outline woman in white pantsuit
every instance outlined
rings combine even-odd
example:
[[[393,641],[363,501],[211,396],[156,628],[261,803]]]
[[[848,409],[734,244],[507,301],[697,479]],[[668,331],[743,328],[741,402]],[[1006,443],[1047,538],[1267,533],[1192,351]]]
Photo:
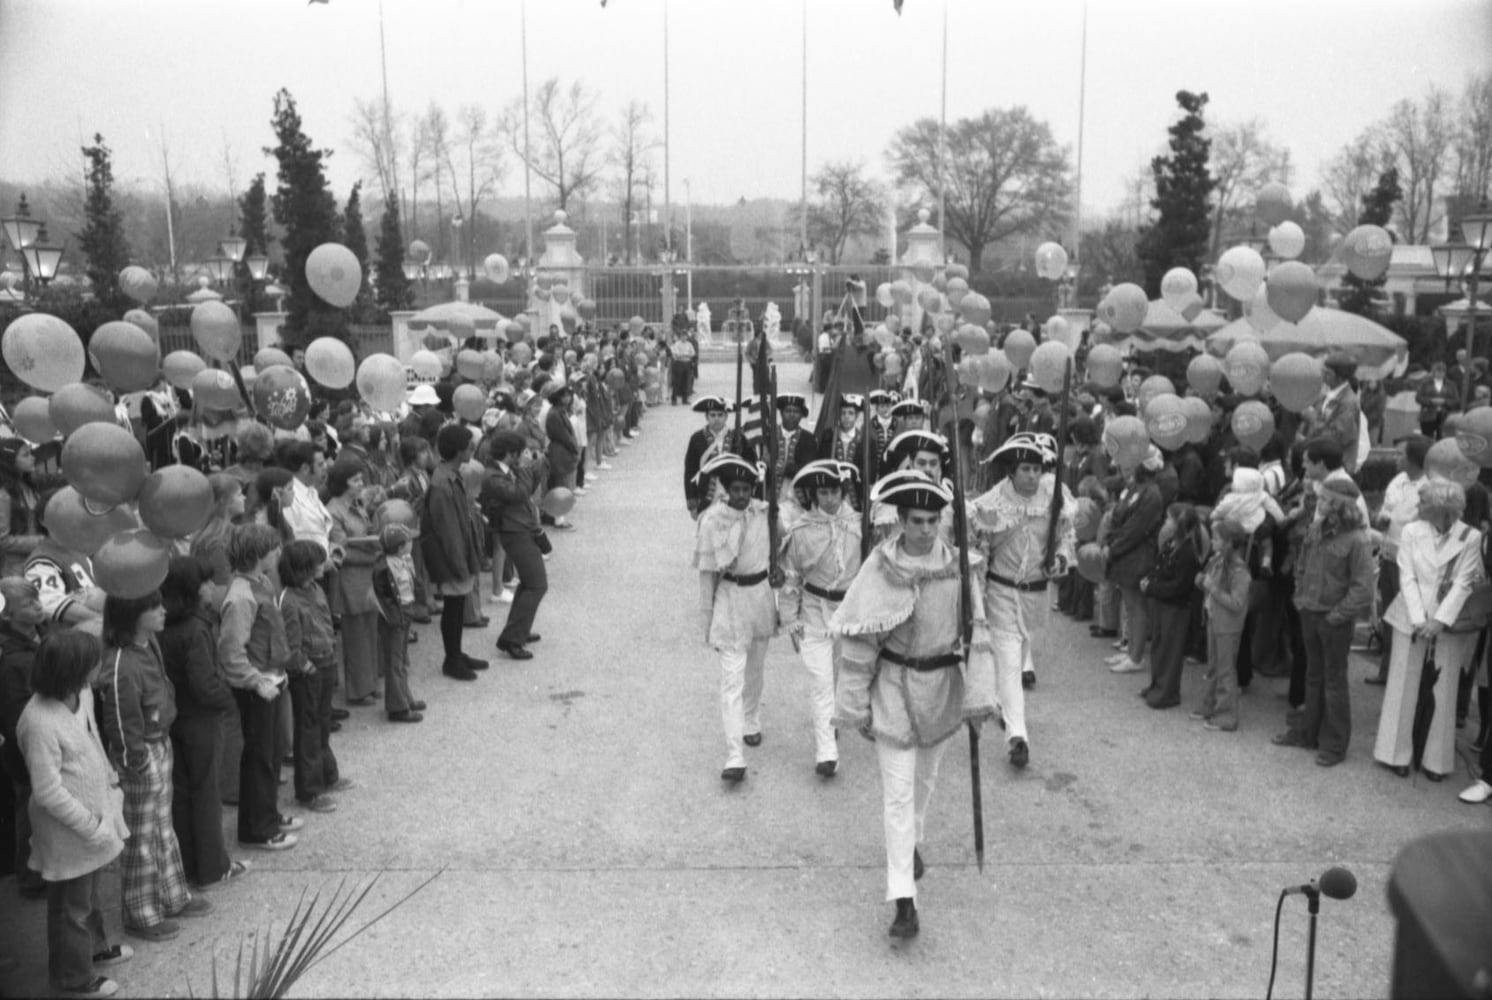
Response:
[[[1419,519],[1404,526],[1399,545],[1400,592],[1383,617],[1395,632],[1374,754],[1376,760],[1405,777],[1413,765],[1415,720],[1418,715],[1430,716],[1419,764],[1428,779],[1438,781],[1454,769],[1455,702],[1458,677],[1474,652],[1477,630],[1450,632],[1474,586],[1482,580],[1481,532],[1459,521],[1466,504],[1464,489],[1452,482],[1428,479],[1420,486]],[[1424,672],[1431,671],[1431,681],[1422,682]]]

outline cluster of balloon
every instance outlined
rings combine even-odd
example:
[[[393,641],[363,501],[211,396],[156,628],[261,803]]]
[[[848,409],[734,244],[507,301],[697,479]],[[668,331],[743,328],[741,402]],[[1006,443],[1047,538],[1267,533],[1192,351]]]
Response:
[[[1223,364],[1229,383],[1236,392],[1244,396],[1256,396],[1261,390],[1268,376],[1270,368],[1268,354],[1257,341],[1246,340],[1235,344],[1226,354]]]
[[[1091,583],[1100,584],[1105,581],[1106,562],[1100,545],[1095,542],[1089,542],[1080,546],[1077,551],[1077,568],[1080,575]]]
[[[312,250],[306,259],[305,270],[307,281],[313,292],[328,304],[338,308],[347,308],[355,301],[362,284],[362,271],[356,255],[348,248],[338,243],[323,243]]]
[[[1216,279],[1225,292],[1240,302],[1249,302],[1265,279],[1266,271],[1265,261],[1257,251],[1248,246],[1236,246],[1227,250],[1219,257],[1215,270]]]
[[[1292,260],[1300,255],[1305,245],[1305,235],[1301,227],[1295,222],[1286,220],[1272,227],[1267,235],[1268,244],[1273,252],[1283,259]]]
[[[889,327],[885,323],[876,325],[871,331],[871,337],[880,347],[890,349],[895,342],[896,337]]]
[[[1035,268],[1038,276],[1053,281],[1061,280],[1065,275],[1068,265],[1068,256],[1065,250],[1060,244],[1053,242],[1044,242],[1035,250]]]
[[[290,366],[275,365],[259,372],[252,389],[256,413],[274,427],[293,431],[304,423],[312,403],[309,385],[300,373]]]
[[[155,277],[146,269],[137,265],[130,265],[121,270],[118,279],[120,290],[133,301],[142,304],[150,302],[156,295],[158,287]]]
[[[1072,359],[1071,351],[1063,341],[1047,340],[1036,347],[1031,355],[1028,365],[1032,379],[1046,392],[1056,394],[1062,391],[1068,366]]]
[[[1144,460],[1150,447],[1149,433],[1143,421],[1137,416],[1125,415],[1114,418],[1104,426],[1103,443],[1106,452],[1123,469],[1132,470]]]
[[[1182,408],[1187,420],[1187,440],[1195,445],[1207,442],[1211,432],[1213,417],[1212,410],[1204,399],[1197,396],[1188,396],[1181,399]]]
[[[1250,302],[1245,307],[1247,321],[1252,329],[1258,333],[1263,333],[1279,325],[1281,318],[1270,306],[1268,300],[1269,292],[1267,284],[1261,285]]]
[[[1030,333],[1022,328],[1018,328],[1009,332],[1001,345],[1002,350],[1014,368],[1018,370],[1027,368],[1036,347],[1035,339]]]
[[[1190,269],[1183,267],[1176,267],[1167,271],[1162,278],[1160,289],[1162,300],[1170,307],[1180,312],[1198,292],[1198,282],[1196,276]]]
[[[1266,284],[1267,300],[1270,309],[1282,319],[1292,323],[1299,323],[1317,303],[1318,285],[1314,271],[1307,265],[1298,261],[1289,260],[1278,264],[1269,271]]]
[[[110,422],[114,420],[115,410],[113,402],[94,386],[83,383],[74,383],[61,388],[50,397],[48,411],[50,422],[64,437],[71,434],[86,424],[99,421]]]
[[[260,349],[254,356],[252,363],[255,369],[261,371],[267,368],[279,365],[287,367],[293,367],[293,361],[286,353],[277,348],[268,347]]]
[[[452,398],[452,406],[459,417],[471,423],[479,423],[486,408],[486,396],[478,386],[468,383],[455,388]]]
[[[1431,477],[1455,482],[1464,487],[1470,486],[1478,477],[1478,464],[1468,457],[1459,443],[1459,428],[1457,438],[1444,438],[1432,445],[1425,458],[1425,472]]]
[[[988,354],[991,349],[991,341],[988,332],[982,327],[969,323],[959,325],[953,335],[954,342],[965,355],[975,356]]]
[[[419,264],[425,264],[430,260],[431,254],[431,248],[425,241],[416,239],[410,244],[408,250],[409,255],[412,261]]]
[[[0,340],[0,353],[10,371],[33,388],[46,392],[55,392],[63,386],[82,380],[85,368],[85,358],[83,344],[77,333],[66,321],[47,313],[28,313],[20,316],[9,324]]]
[[[166,355],[161,364],[162,373],[170,384],[179,389],[188,390],[192,388],[196,376],[206,368],[206,364],[200,356],[188,350],[177,350]]]
[[[1204,397],[1211,397],[1219,390],[1224,373],[1223,364],[1208,354],[1199,354],[1189,362],[1186,373],[1187,383],[1194,393]]]
[[[483,262],[484,271],[489,280],[499,284],[506,283],[510,277],[510,269],[508,261],[502,254],[493,253],[486,256]]]
[[[204,409],[219,410],[234,410],[239,406],[240,396],[237,385],[229,373],[221,369],[203,367],[193,378],[189,387],[195,403]]]
[[[1148,309],[1149,301],[1145,292],[1139,285],[1127,282],[1115,286],[1098,306],[1099,317],[1119,333],[1132,333],[1143,323]]]
[[[1234,409],[1231,424],[1232,431],[1240,443],[1257,450],[1262,448],[1274,434],[1275,424],[1273,414],[1263,402],[1256,400],[1248,400],[1241,403]]]
[[[143,330],[158,342],[159,336],[159,324],[156,318],[146,310],[137,308],[126,311],[123,317],[124,321],[135,325]]]
[[[144,330],[132,323],[121,321],[111,321],[103,324],[95,330],[88,347],[94,367],[109,385],[120,394],[146,390],[153,386],[159,377],[160,354],[155,340]]]
[[[393,412],[406,400],[406,374],[404,365],[393,356],[383,353],[375,353],[364,359],[357,369],[355,379],[359,395],[374,411]]]
[[[194,305],[190,318],[190,325],[194,339],[207,359],[230,363],[234,361],[241,347],[242,331],[238,318],[231,307],[218,300],[207,300]]]
[[[1162,395],[1175,395],[1175,386],[1169,378],[1163,375],[1156,374],[1148,377],[1143,380],[1138,390],[1139,408],[1144,412],[1152,400]]]
[[[1307,354],[1296,352],[1282,356],[1272,363],[1269,379],[1272,394],[1287,411],[1300,414],[1318,398],[1323,385],[1321,361]]]
[[[1339,246],[1338,255],[1349,271],[1362,280],[1372,281],[1383,276],[1389,265],[1392,252],[1393,239],[1386,230],[1376,225],[1366,224],[1358,226],[1350,231]]]
[[[1172,393],[1162,393],[1152,398],[1144,407],[1144,420],[1148,434],[1155,444],[1168,451],[1174,451],[1187,441],[1189,427],[1187,414],[1181,399]]]
[[[1455,429],[1455,439],[1465,456],[1482,468],[1492,467],[1492,406],[1479,406],[1464,412]]]
[[[1285,222],[1292,207],[1292,199],[1288,188],[1280,182],[1271,182],[1264,185],[1256,195],[1255,210],[1257,217],[1267,225],[1273,227]]]
[[[50,401],[42,397],[30,396],[19,401],[11,410],[12,425],[19,436],[34,445],[50,441],[57,435],[57,430],[50,418]]]
[[[992,307],[987,297],[979,293],[972,291],[963,296],[957,307],[961,319],[965,322],[983,326],[990,321],[992,314]]]
[[[1087,378],[1099,386],[1106,388],[1117,386],[1122,378],[1123,358],[1121,353],[1115,346],[1107,344],[1099,344],[1091,347],[1086,358]]]

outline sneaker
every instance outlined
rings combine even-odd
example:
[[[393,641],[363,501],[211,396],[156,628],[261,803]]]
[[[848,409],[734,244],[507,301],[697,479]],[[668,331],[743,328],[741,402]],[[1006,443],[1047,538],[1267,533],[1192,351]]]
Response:
[[[1126,656],[1123,661],[1110,665],[1110,671],[1119,674],[1125,674],[1141,672],[1146,669],[1143,664],[1132,661]]]
[[[277,818],[277,825],[281,831],[289,832],[301,829],[304,825],[304,820],[298,817],[293,817],[283,814],[279,814]]]
[[[1484,780],[1479,780],[1458,795],[1459,801],[1468,804],[1482,804],[1492,801],[1492,785]]]
[[[219,878],[211,882],[203,883],[198,886],[199,889],[208,889],[234,881],[248,874],[250,867],[248,862],[236,860],[231,862],[229,869]]]
[[[332,797],[326,794],[319,794],[309,800],[301,802],[302,807],[314,812],[323,813],[334,812],[337,808],[337,803]]]
[[[1199,710],[1195,710],[1189,713],[1188,717],[1193,720],[1204,721],[1212,719],[1210,715]]]
[[[1116,650],[1124,650],[1128,648],[1128,640],[1124,638],[1120,638],[1116,642],[1112,643],[1112,647]]]
[[[573,495],[577,497],[583,497],[587,495],[588,491],[586,488],[580,487],[576,487],[572,492]]]
[[[106,977],[100,976],[91,980],[87,983],[75,986],[62,987],[59,992],[74,997],[108,997],[114,995],[118,990],[118,983]]]
[[[295,847],[299,839],[293,834],[281,832],[262,842],[239,840],[240,846],[269,851],[287,850]]]
[[[495,596],[497,602],[506,604],[510,604],[514,600],[513,590],[505,589]]]
[[[357,787],[355,780],[345,777],[341,777],[331,786],[330,791],[339,792],[349,790]]]
[[[178,936],[180,929],[179,925],[169,920],[163,920],[155,924],[147,927],[139,927],[126,925],[126,933],[130,935],[147,941],[158,942],[170,940]]]
[[[104,951],[96,953],[92,956],[92,964],[96,967],[108,967],[128,961],[134,954],[134,949],[126,944],[117,944]]]
[[[1104,663],[1111,666],[1129,660],[1128,653],[1120,652],[1104,658]]]
[[[1237,728],[1237,724],[1228,725],[1220,724],[1211,718],[1207,718],[1203,724],[1203,728],[1210,731],[1225,732],[1234,732]]]
[[[609,470],[613,468],[611,464],[604,461],[598,465],[596,469],[603,470]]]

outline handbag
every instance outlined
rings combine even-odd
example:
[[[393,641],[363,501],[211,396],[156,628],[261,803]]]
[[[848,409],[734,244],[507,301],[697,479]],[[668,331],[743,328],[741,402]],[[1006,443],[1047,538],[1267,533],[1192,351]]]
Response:
[[[1492,619],[1492,583],[1483,576],[1482,580],[1473,586],[1456,619],[1445,631],[1451,633],[1475,633],[1486,627]],[[1456,565],[1455,560],[1446,566],[1437,589],[1437,603],[1445,598],[1454,584]],[[1466,532],[1472,530],[1463,524],[1460,539],[1464,541]]]

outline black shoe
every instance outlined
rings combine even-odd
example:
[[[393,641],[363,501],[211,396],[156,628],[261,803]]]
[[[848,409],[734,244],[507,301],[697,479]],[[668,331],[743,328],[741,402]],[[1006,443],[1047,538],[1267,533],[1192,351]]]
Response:
[[[1008,753],[1009,763],[1018,768],[1025,768],[1029,762],[1029,746],[1025,739],[1017,737],[1011,740]]]
[[[443,675],[457,680],[470,681],[476,679],[476,674],[461,660],[448,659],[443,663],[442,670]]]
[[[1028,690],[1033,688],[1036,684],[1036,676],[1034,671],[1024,671],[1022,674],[1022,688]]]
[[[473,657],[469,655],[463,654],[463,658],[469,668],[473,670],[478,671],[489,669],[489,661]]]
[[[914,881],[920,880],[924,874],[924,863],[920,855],[920,850],[914,847],[913,871]]]
[[[761,745],[762,741],[762,734],[758,732],[753,734],[748,734],[743,737],[745,745],[755,747]]]
[[[1117,629],[1107,629],[1096,626],[1090,626],[1090,636],[1097,638],[1117,638],[1119,633]]]
[[[329,723],[328,728],[329,732],[340,732],[342,728],[341,722],[333,721]]]
[[[409,723],[417,723],[423,720],[423,715],[416,711],[408,710],[388,712],[387,717],[390,722]]]
[[[330,713],[331,720],[336,721],[344,720],[349,718],[351,713],[347,710],[342,708],[333,708]]]
[[[826,778],[831,778],[835,776],[837,772],[837,761],[831,760],[818,762],[815,767],[815,772],[820,776]]]
[[[511,658],[517,660],[525,660],[532,659],[534,654],[527,650],[521,645],[503,642],[499,641],[496,645],[498,650],[505,653]]]
[[[408,644],[415,644],[418,642],[419,638],[418,634],[411,631],[408,635]]]
[[[541,635],[537,633],[530,633],[525,640],[526,644],[536,643],[541,641]]]
[[[421,712],[426,710],[427,706],[425,702],[421,700],[412,700],[409,707],[411,711]]]
[[[913,898],[900,898],[896,901],[896,916],[889,930],[889,936],[897,938],[909,939],[916,936],[920,929],[917,911]]]
[[[721,775],[721,779],[734,784],[743,781],[746,775],[746,769],[743,767],[730,767],[722,770]]]

